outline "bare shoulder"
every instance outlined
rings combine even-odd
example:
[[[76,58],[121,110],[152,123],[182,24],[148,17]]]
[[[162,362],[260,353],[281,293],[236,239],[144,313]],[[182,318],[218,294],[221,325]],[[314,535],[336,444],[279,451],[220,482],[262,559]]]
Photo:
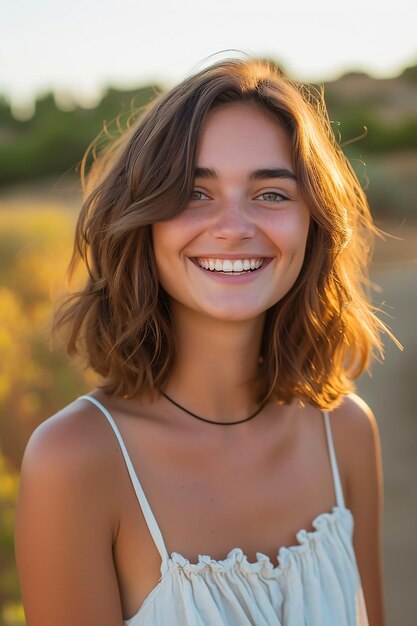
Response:
[[[117,465],[117,457],[118,447],[110,433],[104,417],[88,402],[78,399],[44,421],[33,432],[26,446],[21,467],[21,480],[30,479],[63,482],[62,486],[70,486],[72,481],[77,484],[78,489],[87,491],[91,488],[96,495],[100,493],[97,488],[110,474]]]
[[[377,483],[382,485],[382,471],[380,438],[378,425],[375,415],[367,403],[358,394],[350,393],[345,396],[342,402],[331,414],[332,429],[335,436],[335,444],[339,453],[343,460],[343,465],[346,471],[348,489],[347,498],[349,506],[357,499],[358,491],[363,491],[367,486],[369,491],[374,491]]]
[[[20,479],[20,491],[37,485],[45,492],[62,493],[67,502],[72,498],[77,498],[81,506],[85,502],[92,510],[99,512],[100,524],[108,524],[107,531],[114,541],[118,530],[117,501],[117,478],[120,474],[120,449],[103,415],[89,402],[77,399],[43,422],[34,430],[27,444],[22,461]]]
[[[59,623],[63,626],[76,623],[81,626],[92,623],[109,624],[121,623],[120,599],[112,556],[112,546],[117,529],[117,508],[112,493],[118,491],[114,486],[117,464],[116,447],[103,421],[85,402],[78,400],[48,419],[35,429],[26,447],[22,463],[16,515],[15,534],[16,561],[27,621],[33,626]]]
[[[347,505],[353,514],[354,522],[353,544],[363,587],[370,626],[384,624],[383,574],[382,563],[382,534],[383,486],[382,457],[378,424],[373,412],[363,399],[355,394],[349,394],[344,399],[341,405],[333,411],[332,424],[337,434],[340,449],[344,457],[347,474],[348,492],[346,496]]]
[[[345,430],[345,435],[362,433],[363,434],[367,433],[371,437],[377,427],[376,419],[369,405],[358,395],[354,393],[350,393],[345,395],[340,405],[331,412],[337,422],[337,426]]]

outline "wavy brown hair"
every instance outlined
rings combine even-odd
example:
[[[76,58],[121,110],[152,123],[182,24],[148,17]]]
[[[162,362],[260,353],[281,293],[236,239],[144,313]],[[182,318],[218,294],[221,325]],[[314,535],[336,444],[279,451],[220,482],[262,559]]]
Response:
[[[303,266],[295,283],[288,293],[267,312],[261,347],[257,385],[260,399],[269,396],[287,404],[295,397],[321,408],[331,408],[341,401],[342,395],[353,389],[355,380],[369,365],[373,356],[384,357],[379,331],[391,332],[378,318],[371,302],[367,270],[377,229],[373,224],[366,197],[349,163],[334,136],[320,91],[290,82],[274,63],[258,60],[227,60],[215,64],[188,78],[150,104],[133,127],[118,142],[98,156],[83,181],[86,197],[77,223],[74,250],[69,270],[71,276],[80,259],[86,265],[88,276],[83,288],[67,296],[56,312],[55,328],[66,327],[68,333],[66,347],[70,354],[83,354],[87,364],[103,377],[102,389],[108,393],[133,397],[163,388],[175,361],[175,331],[171,322],[169,298],[160,285],[152,248],[151,226],[154,222],[174,218],[188,203],[193,188],[196,150],[200,130],[209,111],[221,104],[236,102],[254,103],[272,114],[291,137],[296,176],[311,213],[310,227]]]

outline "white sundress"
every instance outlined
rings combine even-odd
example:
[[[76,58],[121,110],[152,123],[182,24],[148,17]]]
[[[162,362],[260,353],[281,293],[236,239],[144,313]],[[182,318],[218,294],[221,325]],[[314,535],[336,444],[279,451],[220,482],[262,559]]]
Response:
[[[107,409],[93,397],[85,395],[81,397],[95,404],[107,418],[117,438],[140,506],[152,537],[161,556],[161,578],[134,615],[124,621],[124,626],[369,626],[361,583],[352,541],[354,520],[351,512],[345,505],[332,437],[328,411],[323,412],[337,504],[330,512],[321,513],[312,522],[313,531],[300,530],[296,533],[297,545],[277,549],[278,565],[274,565],[268,557],[258,551],[256,562],[249,562],[242,550],[237,547],[231,550],[224,560],[215,560],[206,555],[200,555],[197,563],[191,563],[179,553],[168,554],[161,532],[140,483],[119,430]]]

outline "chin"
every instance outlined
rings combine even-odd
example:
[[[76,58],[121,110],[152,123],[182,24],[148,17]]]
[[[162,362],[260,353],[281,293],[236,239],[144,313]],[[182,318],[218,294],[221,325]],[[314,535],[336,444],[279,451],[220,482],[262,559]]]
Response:
[[[255,320],[259,318],[263,318],[265,311],[258,308],[253,310],[240,308],[238,309],[218,309],[207,311],[205,311],[206,316],[213,320],[216,320],[226,322],[242,322],[251,321]]]

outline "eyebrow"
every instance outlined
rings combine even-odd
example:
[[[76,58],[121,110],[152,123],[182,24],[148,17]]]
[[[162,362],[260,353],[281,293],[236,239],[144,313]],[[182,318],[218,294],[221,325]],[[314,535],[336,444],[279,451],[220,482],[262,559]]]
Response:
[[[277,178],[280,179],[284,178],[297,181],[297,178],[293,172],[285,168],[263,168],[252,171],[249,177],[252,180],[264,180]],[[214,170],[210,168],[197,167],[195,170],[195,178],[202,178],[211,179],[218,178],[218,173]]]

